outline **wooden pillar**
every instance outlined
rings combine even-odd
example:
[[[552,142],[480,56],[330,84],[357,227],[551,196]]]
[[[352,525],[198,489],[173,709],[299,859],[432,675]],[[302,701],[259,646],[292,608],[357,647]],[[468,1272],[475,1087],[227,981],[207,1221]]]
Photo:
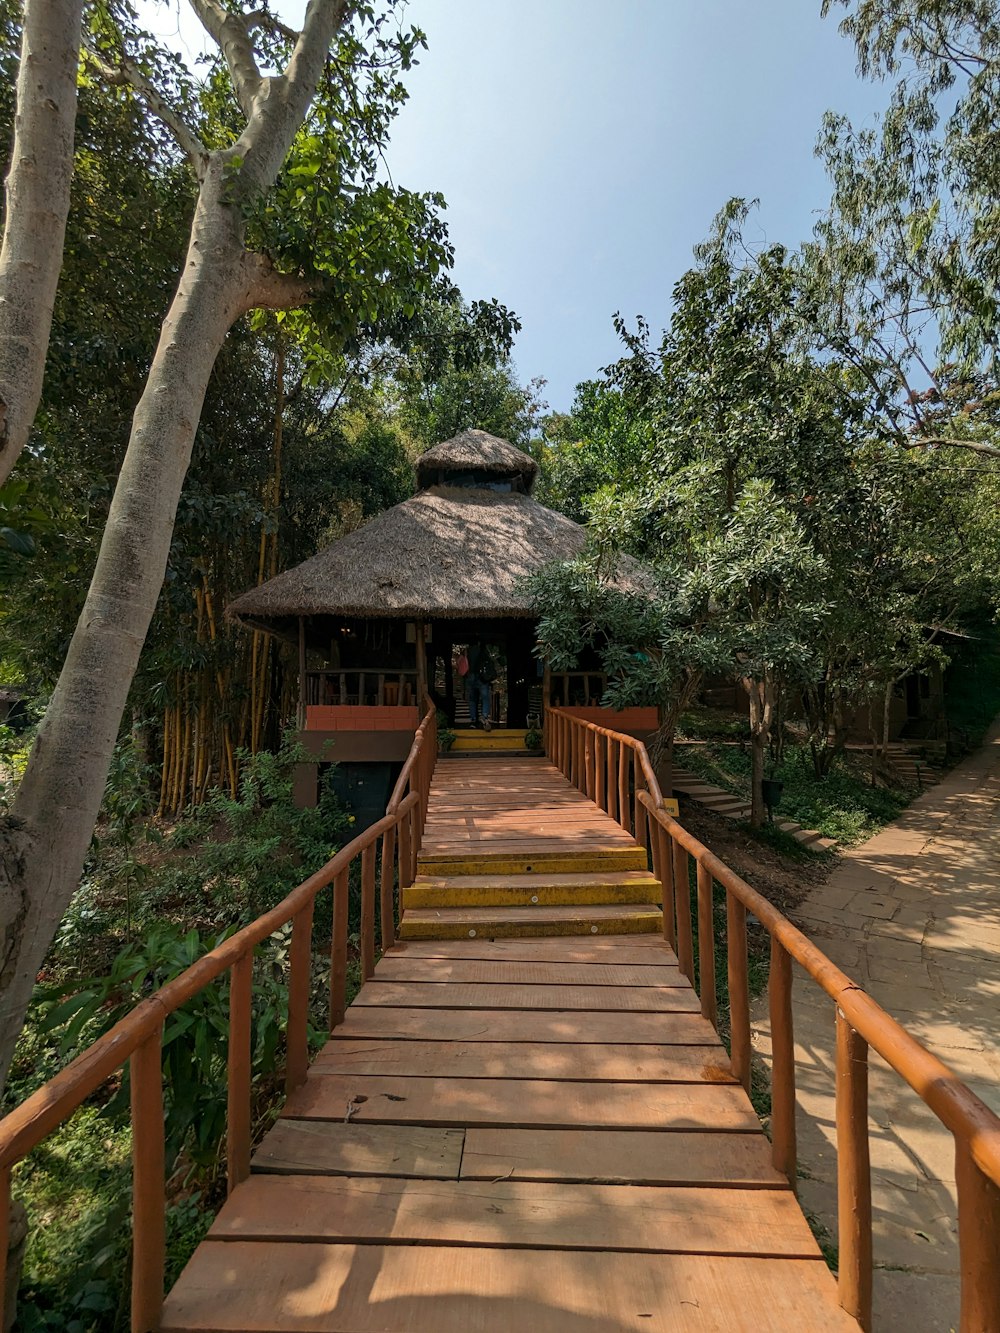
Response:
[[[305,730],[306,716],[306,650],[304,620],[304,616],[299,616],[298,621],[299,656],[299,695],[297,715],[297,726],[300,731]]]
[[[424,696],[428,689],[427,664],[425,633],[425,622],[421,619],[417,619],[415,626],[415,647],[417,679],[418,704],[422,706]]]

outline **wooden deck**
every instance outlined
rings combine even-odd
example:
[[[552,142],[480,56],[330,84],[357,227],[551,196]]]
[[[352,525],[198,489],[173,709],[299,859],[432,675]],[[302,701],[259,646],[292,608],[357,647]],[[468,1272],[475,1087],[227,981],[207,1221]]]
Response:
[[[835,1284],[788,1183],[772,1166],[770,1146],[722,1046],[660,933],[659,888],[635,842],[541,759],[440,763],[434,784],[416,884],[404,892],[403,932],[464,937],[405,940],[384,956],[255,1155],[251,1177],[237,1187],[166,1301],[163,1333],[595,1333],[730,1330],[821,1333],[858,1327],[837,1304]]]
[[[268,1330],[272,1333],[489,1333],[636,1330],[845,1330],[857,1327],[837,1305],[835,1285],[787,1182],[771,1166],[769,1144],[714,1032],[665,943],[654,937],[407,943],[386,955],[255,1155],[252,1177],[236,1189],[166,1302],[165,1333]]]
[[[497,757],[458,758],[440,762],[435,772],[415,884],[403,891],[402,939],[548,936],[567,934],[640,934],[661,932],[662,887],[648,871],[646,853],[619,824],[571,785],[557,768],[542,757]]]

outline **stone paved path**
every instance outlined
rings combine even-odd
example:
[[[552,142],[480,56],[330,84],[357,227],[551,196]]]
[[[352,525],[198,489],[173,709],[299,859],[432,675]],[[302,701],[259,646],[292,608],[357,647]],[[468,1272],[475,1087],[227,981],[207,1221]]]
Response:
[[[798,923],[829,955],[1000,1113],[1000,720],[982,748],[915,801],[899,820],[847,855],[825,885],[815,888],[795,914]],[[880,1333],[944,1333],[958,1325],[958,1268],[952,1137],[880,1058],[873,1055],[871,1069],[871,1144],[875,1230],[875,1329]],[[803,1205],[836,1237],[833,1008],[825,996],[800,973],[795,982],[795,1015],[798,1074],[800,1194]],[[757,1048],[768,1055],[766,1004],[757,1013]]]

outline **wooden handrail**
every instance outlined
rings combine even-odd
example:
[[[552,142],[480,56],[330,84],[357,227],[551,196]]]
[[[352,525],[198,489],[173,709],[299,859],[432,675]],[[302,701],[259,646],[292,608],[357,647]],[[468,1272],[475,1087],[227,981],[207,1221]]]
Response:
[[[426,801],[437,757],[437,710],[429,694],[422,695],[421,704],[424,714],[417,728],[409,751],[394,787],[387,806],[387,813],[394,813],[408,791],[419,790],[423,793],[424,814],[426,811]]]
[[[663,809],[663,797],[643,743],[552,707],[546,719],[547,754],[563,773],[628,830],[640,834],[638,810],[644,811],[654,865],[664,889],[664,936],[677,950],[679,965],[693,985],[695,980],[689,858],[696,862],[702,1013],[714,1020],[714,913],[711,906],[714,881],[726,891],[733,1072],[750,1091],[750,1023],[746,984],[746,912],[752,913],[771,936],[772,1138],[774,1163],[795,1187],[795,1082],[791,995],[791,963],[796,961],[836,1005],[838,1138],[840,1215],[852,1221],[840,1245],[839,1295],[842,1306],[867,1330],[871,1327],[872,1250],[867,1101],[867,1048],[874,1049],[925,1103],[955,1138],[962,1301],[960,1333],[978,1333],[995,1326],[1000,1304],[1000,1119],[955,1073],[908,1032],[780,912]],[[595,745],[604,744],[607,784],[593,783]],[[618,790],[612,791],[610,764],[618,756]]]
[[[407,845],[406,863],[399,857],[399,883],[411,882],[426,801],[426,786],[418,780],[389,813],[354,839],[268,913],[238,931],[138,1005],[68,1065],[0,1121],[0,1217],[6,1224],[10,1203],[10,1171],[128,1061],[131,1068],[134,1179],[132,1333],[155,1331],[162,1305],[165,1237],[164,1126],[162,1095],[161,1038],[166,1018],[225,973],[231,970],[227,1109],[227,1166],[230,1190],[250,1173],[250,1017],[253,950],[285,925],[292,923],[286,1033],[286,1087],[289,1091],[304,1080],[308,1061],[308,1012],[313,909],[318,894],[334,886],[333,940],[331,950],[330,1027],[343,1019],[346,975],[349,869],[361,857],[363,902],[362,953],[369,976],[374,964],[375,894],[375,848],[381,839],[384,857]],[[392,876],[383,863],[382,882],[383,948],[387,912],[392,912]],[[4,1290],[7,1247],[0,1244],[0,1291]]]

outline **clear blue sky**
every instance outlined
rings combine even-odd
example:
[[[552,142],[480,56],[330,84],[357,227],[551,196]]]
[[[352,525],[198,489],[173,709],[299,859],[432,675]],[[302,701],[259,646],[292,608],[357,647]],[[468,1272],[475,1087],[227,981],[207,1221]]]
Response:
[[[820,20],[820,0],[500,0],[409,0],[408,20],[426,31],[430,47],[408,79],[411,97],[396,123],[387,161],[397,184],[444,192],[456,255],[455,277],[468,298],[495,296],[518,312],[524,326],[514,353],[520,377],[545,376],[547,399],[556,410],[568,409],[576,382],[593,376],[618,354],[611,316],[645,314],[657,331],[668,321],[671,290],[719,207],[733,194],[761,199],[752,238],[795,245],[808,235],[829,194],[822,167],[812,154],[823,111],[836,108],[865,123],[884,100],[884,90],[857,79],[853,47],[838,33],[835,20]]]

